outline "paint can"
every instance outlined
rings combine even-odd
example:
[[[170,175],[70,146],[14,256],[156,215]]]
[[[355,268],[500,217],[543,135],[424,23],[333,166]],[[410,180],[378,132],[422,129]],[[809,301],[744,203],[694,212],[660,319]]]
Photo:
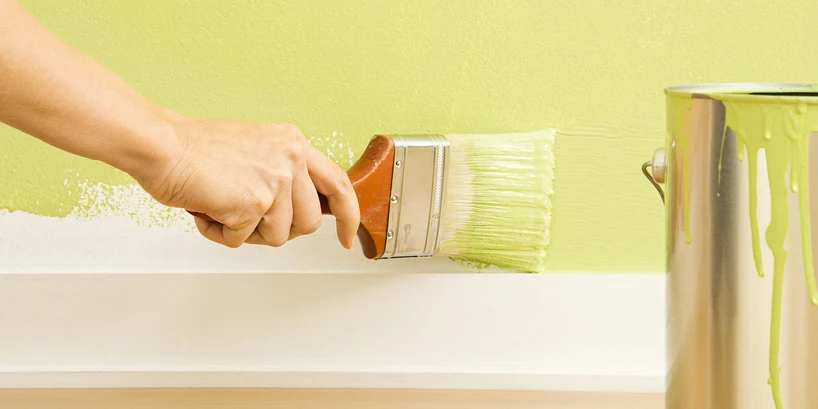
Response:
[[[667,114],[665,147],[656,151],[653,160],[643,164],[642,171],[659,191],[665,204],[667,321],[666,326],[666,409],[801,409],[818,407],[818,309],[811,301],[808,278],[816,267],[809,256],[818,249],[818,229],[811,226],[818,217],[818,140],[807,141],[818,133],[818,86],[806,84],[706,84],[666,88],[665,93]],[[776,365],[780,368],[777,377],[770,374]]]

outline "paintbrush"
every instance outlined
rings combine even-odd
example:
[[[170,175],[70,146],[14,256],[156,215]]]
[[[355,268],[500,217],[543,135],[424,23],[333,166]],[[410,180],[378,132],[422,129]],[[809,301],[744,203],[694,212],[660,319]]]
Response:
[[[347,172],[356,192],[361,212],[361,223],[358,236],[364,255],[369,259],[445,256],[474,264],[524,272],[544,273],[546,252],[550,240],[551,198],[553,193],[555,129],[541,131],[505,134],[399,135],[377,135],[370,142],[360,158]],[[319,195],[323,215],[331,214],[325,196]],[[193,213],[198,217],[209,217]]]

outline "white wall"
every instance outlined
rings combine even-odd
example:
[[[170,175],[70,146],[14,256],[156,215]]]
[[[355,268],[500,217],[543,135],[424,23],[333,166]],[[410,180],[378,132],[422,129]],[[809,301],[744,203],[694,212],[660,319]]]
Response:
[[[505,274],[463,274],[459,266],[445,259],[370,261],[342,249],[334,240],[334,226],[330,217],[316,235],[300,239],[280,249],[249,246],[234,250],[209,243],[194,233],[190,219],[180,213],[159,222],[141,213],[127,218],[110,211],[55,219],[18,212],[0,214],[0,387],[65,386],[276,386],[445,387],[663,392],[664,386],[664,279],[663,275]]]

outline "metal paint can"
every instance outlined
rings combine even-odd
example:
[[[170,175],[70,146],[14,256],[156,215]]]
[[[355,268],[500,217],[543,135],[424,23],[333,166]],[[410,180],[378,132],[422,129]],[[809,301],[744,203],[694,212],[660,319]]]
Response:
[[[739,159],[737,135],[725,124],[726,104],[709,96],[714,92],[753,93],[770,94],[770,98],[795,93],[818,96],[818,88],[811,85],[789,84],[715,84],[672,87],[665,90],[668,117],[665,147],[656,151],[653,160],[642,165],[642,171],[662,195],[665,204],[667,296],[666,349],[666,409],[775,409],[769,384],[770,326],[772,295],[772,253],[764,243],[764,230],[770,218],[770,197],[765,160],[758,159],[757,181],[758,216],[766,278],[757,275],[751,241],[748,163]],[[788,258],[785,277],[780,348],[781,392],[786,409],[818,408],[818,309],[810,303],[801,262],[800,222],[797,199],[789,200]],[[806,188],[812,198],[809,211],[813,225],[818,223],[818,164],[818,141],[813,141],[808,151],[810,184]],[[689,143],[687,168],[683,170],[682,152],[676,145],[674,131],[683,125]],[[686,239],[684,192],[686,182],[689,191],[688,218],[690,241]],[[692,106],[683,116],[675,115],[677,104],[689,103],[692,92]],[[812,245],[816,248],[818,228],[813,228]],[[680,95],[688,94],[686,103]]]

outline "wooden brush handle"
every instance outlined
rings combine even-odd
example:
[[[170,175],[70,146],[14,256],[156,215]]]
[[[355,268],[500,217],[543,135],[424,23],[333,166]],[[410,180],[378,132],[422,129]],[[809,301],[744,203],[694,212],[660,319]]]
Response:
[[[392,176],[395,148],[392,138],[382,135],[378,135],[372,139],[361,157],[347,172],[356,193],[361,213],[361,223],[357,233],[364,255],[369,259],[374,259],[383,255],[385,249]],[[331,215],[327,198],[319,193],[322,214]],[[188,211],[192,215],[211,222],[215,221],[205,214]]]

